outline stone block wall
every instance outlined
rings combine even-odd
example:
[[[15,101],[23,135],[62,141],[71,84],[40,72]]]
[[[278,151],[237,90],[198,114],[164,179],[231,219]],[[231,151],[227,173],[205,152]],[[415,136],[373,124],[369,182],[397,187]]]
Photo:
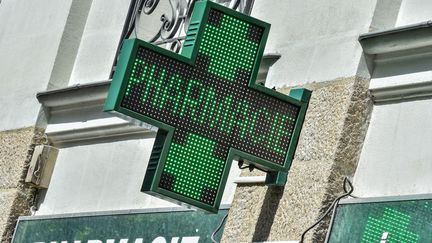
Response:
[[[293,163],[290,170],[286,187],[268,187],[264,185],[241,185],[237,188],[224,231],[222,242],[250,242],[299,240],[302,232],[315,222],[337,196],[343,193],[343,177],[353,175],[357,164],[367,127],[367,123],[372,106],[368,92],[369,80],[357,77],[339,79],[326,82],[309,84],[304,87],[313,91],[305,121]],[[324,242],[329,218],[307,234],[307,242]],[[288,93],[289,89],[278,90],[283,93]],[[241,175],[251,175],[248,171]]]
[[[13,234],[17,218],[21,215],[28,215],[30,212],[30,208],[33,204],[34,192],[36,191],[28,185],[24,181],[33,152],[34,146],[43,142],[42,132],[30,126],[30,128],[4,131],[0,132],[0,220],[0,236],[1,242],[10,242]]]

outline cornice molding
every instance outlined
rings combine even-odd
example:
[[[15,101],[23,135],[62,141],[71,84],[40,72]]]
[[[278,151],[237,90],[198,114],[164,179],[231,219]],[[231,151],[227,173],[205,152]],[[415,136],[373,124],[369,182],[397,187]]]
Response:
[[[48,118],[48,125],[45,132],[51,144],[57,147],[65,147],[77,145],[88,144],[146,137],[153,137],[157,128],[144,124],[141,127],[123,120],[103,111],[103,105],[105,101],[111,81],[98,82],[81,85],[77,85],[60,89],[41,92],[37,93],[37,98],[42,105]]]

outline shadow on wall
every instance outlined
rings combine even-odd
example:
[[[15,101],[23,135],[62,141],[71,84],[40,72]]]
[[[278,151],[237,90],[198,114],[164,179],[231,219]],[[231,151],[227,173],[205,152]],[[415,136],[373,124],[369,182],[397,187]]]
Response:
[[[252,240],[254,242],[266,241],[270,235],[271,229],[279,204],[284,192],[284,187],[276,186],[272,186],[267,189],[262,207],[255,227],[254,234]]]

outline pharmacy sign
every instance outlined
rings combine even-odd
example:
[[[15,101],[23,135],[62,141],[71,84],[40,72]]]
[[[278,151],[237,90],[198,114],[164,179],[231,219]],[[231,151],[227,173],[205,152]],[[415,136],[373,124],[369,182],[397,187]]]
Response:
[[[159,128],[142,189],[151,194],[213,212],[217,212],[232,160],[241,158],[266,171],[288,171],[297,143],[311,91],[303,89],[294,90],[291,97],[255,83],[270,26],[268,24],[209,1],[199,1],[195,6],[181,55],[169,51],[137,39],[129,39],[124,42],[104,110],[115,113],[124,118],[133,119],[150,124]]]

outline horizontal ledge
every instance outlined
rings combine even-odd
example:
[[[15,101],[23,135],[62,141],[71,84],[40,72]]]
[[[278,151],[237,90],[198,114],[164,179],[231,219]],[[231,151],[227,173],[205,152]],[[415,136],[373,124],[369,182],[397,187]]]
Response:
[[[432,96],[432,81],[427,81],[429,82],[416,83],[404,85],[399,85],[387,87],[371,89],[370,91],[374,102],[376,103],[383,102],[388,102],[404,100],[411,99],[417,99],[424,98]]]
[[[86,103],[103,102],[106,98],[111,81],[104,81],[85,84],[79,84],[72,86],[59,89],[40,92],[38,92],[36,96],[40,103],[46,107],[51,108],[55,107],[68,106],[81,105]]]
[[[106,98],[111,81],[97,82],[72,86],[59,89],[40,92],[36,95],[39,101],[46,109],[47,114],[49,118],[47,128],[45,132],[51,144],[57,147],[66,147],[80,145],[114,141],[129,139],[136,139],[155,136],[154,128],[150,126],[138,126],[120,119],[108,113],[103,112],[103,104]]]
[[[234,180],[234,183],[243,185],[248,184],[264,184],[265,182],[266,176],[246,176],[244,177],[239,177]]]
[[[139,214],[154,213],[158,213],[181,212],[195,212],[198,210],[183,207],[179,206],[172,207],[161,207],[138,209],[129,209],[119,210],[101,211],[79,212],[74,213],[52,214],[37,214],[33,216],[20,216],[18,220],[21,221],[37,220],[46,219],[59,219],[81,217],[106,216],[125,215]],[[221,204],[220,209],[223,210],[229,210],[232,204]]]
[[[364,53],[370,55],[382,54],[401,51],[404,51],[432,46],[432,21],[428,21],[417,24],[400,27],[387,30],[368,33],[359,36],[359,41],[362,46]]]
[[[72,129],[68,130],[50,131],[46,132],[47,136],[51,144],[57,147],[65,147],[87,143],[96,143],[101,140],[110,141],[114,141],[123,139],[144,137],[155,136],[156,134],[154,131],[144,128],[125,122],[120,124],[111,124],[102,126],[81,128]]]
[[[432,194],[428,193],[424,193],[426,194],[407,194],[401,195],[373,196],[369,197],[351,198],[345,198],[340,200],[338,204],[351,204],[370,203],[393,202],[397,201],[401,202],[402,201],[423,200],[428,199],[432,199]]]

